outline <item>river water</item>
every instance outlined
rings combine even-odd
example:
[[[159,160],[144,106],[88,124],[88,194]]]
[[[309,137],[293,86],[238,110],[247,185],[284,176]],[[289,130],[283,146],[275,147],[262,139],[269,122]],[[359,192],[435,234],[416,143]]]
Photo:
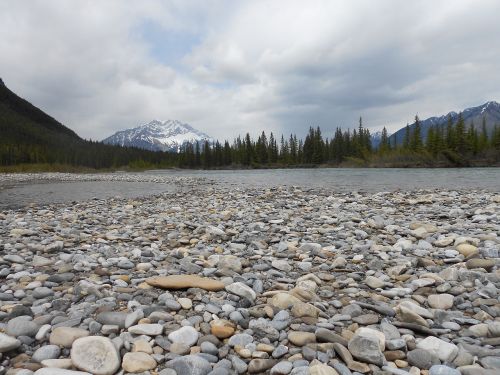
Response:
[[[19,208],[32,204],[39,205],[54,203],[67,203],[88,200],[95,197],[100,198],[118,197],[131,198],[175,191],[180,188],[176,182],[176,177],[196,177],[200,188],[207,185],[239,188],[254,187],[297,186],[303,188],[321,188],[330,191],[348,192],[353,191],[363,191],[372,192],[421,189],[474,190],[500,191],[500,168],[432,169],[357,169],[295,169],[249,170],[200,171],[184,170],[156,170],[133,174],[140,179],[142,175],[146,181],[41,181],[37,180],[19,181],[3,181],[0,174],[0,209]],[[109,174],[114,177],[119,174]]]

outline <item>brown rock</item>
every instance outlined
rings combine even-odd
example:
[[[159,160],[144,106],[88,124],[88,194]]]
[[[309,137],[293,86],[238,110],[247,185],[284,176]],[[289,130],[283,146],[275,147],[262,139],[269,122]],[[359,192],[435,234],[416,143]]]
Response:
[[[470,259],[466,261],[466,266],[468,269],[483,268],[489,271],[495,266],[495,260],[493,259],[485,259],[473,258],[475,259]]]
[[[222,320],[213,321],[211,325],[211,333],[218,338],[221,339],[227,338],[233,335],[235,331],[235,328],[233,323],[229,321],[221,319]]]
[[[176,289],[199,288],[210,291],[219,291],[224,289],[225,285],[221,282],[217,280],[202,277],[195,275],[171,275],[169,276],[162,276],[154,277],[146,279],[146,283],[152,286],[167,289]]]

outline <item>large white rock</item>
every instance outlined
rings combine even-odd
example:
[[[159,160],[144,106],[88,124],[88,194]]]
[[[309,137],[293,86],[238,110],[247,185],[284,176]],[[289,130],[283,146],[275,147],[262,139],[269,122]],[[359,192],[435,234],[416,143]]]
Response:
[[[189,326],[185,326],[172,332],[168,335],[168,339],[173,343],[178,343],[183,344],[189,347],[193,346],[198,340],[198,333],[195,328]]]
[[[455,344],[449,343],[436,337],[430,336],[422,340],[417,343],[417,348],[426,350],[435,354],[441,361],[446,362],[452,362],[458,354],[459,349]]]
[[[112,342],[109,338],[98,336],[90,336],[77,339],[73,343],[71,351],[71,359],[75,367],[81,370],[87,371],[95,375],[112,375],[120,368],[120,356]]]

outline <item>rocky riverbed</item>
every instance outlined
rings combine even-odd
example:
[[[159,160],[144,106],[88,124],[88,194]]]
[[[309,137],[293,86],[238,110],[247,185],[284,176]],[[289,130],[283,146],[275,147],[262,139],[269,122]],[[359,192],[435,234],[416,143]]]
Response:
[[[0,212],[0,374],[28,375],[115,374],[212,375],[257,373],[330,375],[371,374],[491,375],[500,373],[500,215],[500,195],[491,192],[424,191],[365,194],[279,188],[267,190],[203,187],[138,200],[109,199]]]

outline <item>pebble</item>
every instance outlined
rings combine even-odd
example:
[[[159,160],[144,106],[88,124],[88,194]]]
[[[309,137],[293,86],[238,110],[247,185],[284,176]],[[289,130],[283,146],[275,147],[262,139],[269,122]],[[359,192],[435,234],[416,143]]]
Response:
[[[205,180],[171,176],[163,178],[125,173],[101,175],[37,175],[64,179],[173,182],[183,188],[178,191],[145,198],[112,198],[0,211],[0,346],[2,371],[13,368],[20,374],[132,373],[170,375],[181,374],[339,374],[374,373],[448,375],[486,374],[499,368],[500,325],[498,260],[500,207],[488,191],[415,190],[371,193],[357,192],[335,192],[324,189],[233,187],[207,184]]]

